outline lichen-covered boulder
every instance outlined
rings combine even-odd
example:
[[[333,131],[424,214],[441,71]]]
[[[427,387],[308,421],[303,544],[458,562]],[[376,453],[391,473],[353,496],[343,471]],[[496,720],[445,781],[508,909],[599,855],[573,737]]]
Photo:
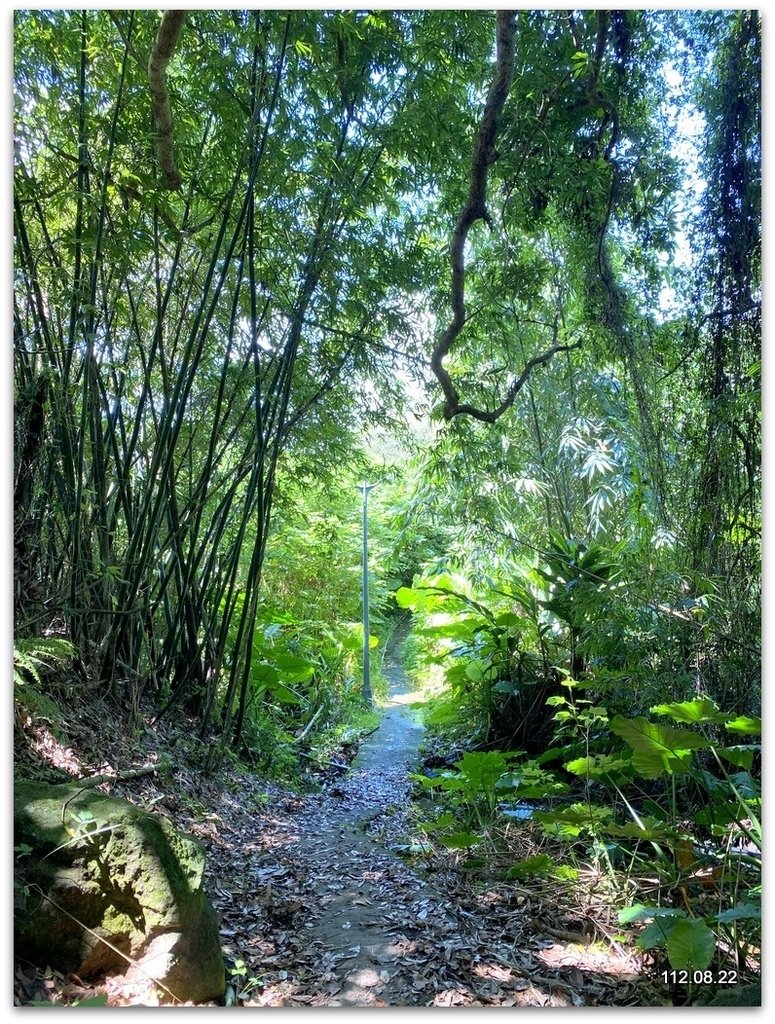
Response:
[[[165,818],[143,812],[129,802],[76,786],[17,782],[14,799],[16,861],[15,938],[17,954],[38,965],[76,974],[86,980],[118,973],[160,982],[157,992],[162,1001],[205,1001],[221,997],[226,984],[217,917],[203,890],[205,851],[197,841],[178,832]]]

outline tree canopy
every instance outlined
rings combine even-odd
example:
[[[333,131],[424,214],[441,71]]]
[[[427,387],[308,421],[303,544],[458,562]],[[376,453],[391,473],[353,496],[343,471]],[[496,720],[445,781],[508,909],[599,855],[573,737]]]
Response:
[[[756,399],[758,318],[758,22],[753,14],[535,11],[470,11],[17,12],[16,19],[16,578],[21,633],[36,632],[61,616],[88,672],[138,688],[166,680],[190,698],[231,663],[226,707],[243,703],[278,466],[319,479],[351,460],[364,424],[401,422],[408,379],[439,378],[446,421],[436,448],[456,461],[484,448],[469,483],[483,504],[510,504],[500,467],[517,476],[517,500],[542,497],[549,526],[621,539],[623,524],[685,540],[697,571],[750,570],[756,559],[759,442]],[[686,101],[702,120],[699,208],[681,212],[680,199],[691,182],[678,106]],[[673,255],[692,238],[695,286],[677,278]],[[693,93],[680,98],[667,80],[678,65],[690,69]],[[692,468],[679,455],[688,441],[700,457]]]

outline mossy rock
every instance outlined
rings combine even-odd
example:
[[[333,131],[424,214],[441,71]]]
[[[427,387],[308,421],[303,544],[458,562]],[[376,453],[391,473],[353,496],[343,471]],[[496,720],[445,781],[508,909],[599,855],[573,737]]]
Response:
[[[198,1002],[220,998],[226,985],[217,918],[203,888],[205,853],[200,843],[178,832],[164,817],[145,813],[127,801],[75,786],[23,782],[15,786],[14,809],[17,878],[15,916],[16,954],[38,965],[92,979],[119,972],[160,982],[159,998]]]

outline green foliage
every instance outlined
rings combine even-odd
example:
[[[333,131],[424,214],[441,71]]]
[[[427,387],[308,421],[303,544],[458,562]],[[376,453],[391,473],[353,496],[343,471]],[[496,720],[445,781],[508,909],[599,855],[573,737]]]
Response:
[[[550,877],[558,866],[547,854],[538,854],[524,859],[513,865],[505,874],[508,879],[520,880],[535,877]]]
[[[454,769],[433,777],[417,774],[410,776],[424,789],[432,792],[439,791],[449,798],[450,802],[460,813],[464,822],[485,827],[493,819],[499,799],[503,799],[503,788],[497,784],[507,776],[510,758],[499,751],[468,753],[454,764]]]
[[[583,852],[605,867],[615,890],[623,900],[638,887],[638,872],[645,873],[650,888],[656,876],[664,893],[682,892],[688,908],[692,882],[712,877],[722,908],[712,914],[677,908],[637,905],[620,911],[620,923],[650,922],[637,941],[643,949],[662,949],[675,969],[703,970],[730,945],[744,960],[747,944],[757,942],[759,858],[734,852],[733,836],[743,836],[755,852],[761,850],[761,833],[757,813],[760,801],[759,784],[749,770],[728,774],[723,763],[753,767],[756,751],[742,747],[724,758],[726,750],[710,732],[724,736],[725,726],[737,720],[706,698],[655,706],[654,712],[687,725],[679,729],[638,716],[609,718],[605,708],[578,697],[579,683],[568,681],[568,696],[552,696],[547,703],[558,710],[558,737],[565,737],[565,746],[549,752],[555,759],[573,736],[582,739],[587,755],[563,761],[562,771],[585,782],[586,799],[575,799],[578,790],[536,760],[497,751],[465,754],[452,769],[434,777],[414,776],[424,790],[440,795],[445,812],[422,828],[453,849],[465,848],[477,838],[484,844],[492,831],[499,799],[539,800],[551,806],[532,808],[522,827],[537,826],[548,839],[566,844],[571,859]],[[512,867],[509,878],[560,876],[559,866],[543,853]],[[708,827],[719,840],[712,854],[705,853],[699,839]],[[476,833],[460,834],[459,823],[475,823]],[[650,797],[640,791],[639,778],[648,780]],[[684,785],[680,794],[675,784],[679,779]],[[716,773],[708,770],[715,759]]]
[[[76,653],[73,643],[61,637],[41,637],[37,638],[20,638],[14,642],[14,685],[23,686],[31,681],[40,686],[43,682],[41,673],[46,669],[61,668],[75,657]]]
[[[337,745],[378,724],[376,718],[363,708],[361,687],[363,634],[361,619],[361,502],[354,473],[343,472],[325,486],[281,475],[276,505],[280,513],[273,527],[264,567],[247,672],[241,747],[252,761],[279,777],[283,770],[271,766],[263,750],[267,750],[295,776],[298,772],[299,751],[308,764],[336,757]],[[386,690],[381,668],[382,656],[397,621],[386,584],[384,564],[394,540],[391,505],[395,497],[393,483],[387,478],[379,487],[369,509],[371,635],[372,687],[379,702]],[[223,716],[227,680],[240,649],[241,620],[248,594],[240,589],[228,602],[233,610],[224,653],[224,671],[213,716]],[[274,748],[287,747],[285,754]]]
[[[700,971],[706,969],[712,962],[716,947],[716,935],[701,918],[689,918],[684,910],[677,908],[657,908],[638,905],[619,912],[619,924],[627,924],[643,920],[652,921],[638,937],[638,944],[643,950],[665,948],[670,965],[674,970]]]
[[[761,731],[761,719],[747,716],[738,716],[733,719],[726,722],[725,727],[728,731],[735,733],[753,735],[760,735]]]
[[[728,717],[719,711],[717,705],[712,701],[706,698],[699,698],[695,700],[677,703],[657,705],[651,708],[652,713],[669,717],[678,722],[693,724],[728,722]]]
[[[520,760],[513,768],[496,782],[496,787],[506,797],[512,800],[527,800],[551,798],[562,795],[568,792],[569,788],[565,782],[557,778],[554,774],[540,766],[537,760]]]
[[[565,763],[564,769],[594,782],[612,797],[609,804],[578,803],[532,814],[550,836],[573,842],[585,836],[595,841],[592,848],[605,849],[606,838],[613,838],[620,846],[632,844],[632,859],[656,872],[665,885],[682,886],[702,860],[691,852],[695,828],[711,826],[713,833],[726,838],[726,851],[720,846],[716,862],[726,900],[738,901],[742,892],[757,893],[758,858],[749,858],[751,874],[745,875],[730,849],[732,828],[761,850],[761,836],[756,811],[759,801],[758,783],[745,771],[730,777],[722,765],[723,749],[706,734],[653,723],[642,717],[628,718],[618,715],[610,721],[610,732],[625,741],[626,749],[610,754],[594,754]],[[731,922],[756,920],[756,904],[742,904],[703,920],[688,917],[682,909],[635,906],[620,912],[620,924],[654,918],[638,940],[643,949],[664,948],[673,969],[706,969],[714,958],[717,942],[716,932]],[[700,729],[733,722],[733,716],[724,715],[712,701],[702,698],[687,702],[656,706],[652,711]],[[640,803],[632,774],[649,780],[668,779],[670,784],[664,804],[649,799],[649,816],[633,806]],[[695,826],[686,823],[687,808],[680,799],[675,786],[676,779],[690,779],[699,791],[700,812],[694,812]],[[715,759],[720,774],[714,775],[702,766],[708,751]],[[621,806],[632,819],[621,824],[616,817]],[[736,752],[731,757],[731,763],[750,760]],[[604,722],[605,715],[597,715],[598,723]]]
[[[452,832],[438,837],[441,844],[449,849],[458,850],[469,849],[476,845],[480,842],[480,837],[475,834],[467,832]]]
[[[587,803],[575,803],[563,808],[549,812],[536,811],[533,816],[535,820],[542,824],[547,835],[558,838],[567,839],[575,839],[582,835],[596,836],[602,832],[602,826],[613,817],[614,812],[611,807],[598,806]]]
[[[521,753],[492,750],[485,752],[467,752],[448,770],[432,776],[416,773],[411,776],[421,790],[441,799],[444,810],[433,820],[419,823],[418,827],[429,833],[438,833],[439,842],[451,849],[464,849],[481,841],[481,835],[491,829],[499,815],[501,805],[505,802],[539,797],[543,799],[561,795],[569,788],[533,762],[520,760]],[[476,827],[478,835],[466,830]],[[464,830],[457,828],[462,823]]]
[[[585,625],[599,617],[601,609],[599,597],[602,590],[616,589],[616,577],[621,574],[621,568],[612,560],[602,546],[595,544],[583,544],[572,538],[567,538],[557,535],[550,539],[545,556],[545,567],[538,567],[537,572],[548,582],[550,597],[539,602],[574,631],[579,632]]]
[[[655,724],[643,718],[627,719],[617,715],[610,723],[611,730],[617,735],[622,737],[633,750],[632,763],[639,775],[648,779],[658,778],[666,772],[670,774],[688,771],[691,761],[691,751],[710,746],[706,739],[698,734]]]
[[[235,990],[234,997],[239,1000],[244,1000],[256,989],[262,987],[263,983],[259,977],[249,972],[247,965],[241,958],[237,958],[228,969],[228,974],[231,980],[231,984]]]
[[[538,750],[550,731],[544,701],[557,681],[544,649],[539,656],[529,649],[534,644],[544,645],[544,629],[539,620],[539,608],[527,574],[490,591],[486,597],[473,597],[471,584],[459,575],[443,574],[409,587],[400,588],[395,595],[399,607],[412,609],[417,619],[413,635],[426,641],[421,661],[425,667],[435,664],[443,665],[445,689],[426,714],[426,722],[443,726],[467,719],[469,732],[474,724],[486,744]]]
[[[298,755],[298,749],[293,747],[293,736],[283,728],[281,723],[269,716],[265,715],[251,715],[247,720],[244,731],[244,741],[246,750],[250,752],[250,759],[258,771],[270,778],[285,783],[301,781],[303,767]]]

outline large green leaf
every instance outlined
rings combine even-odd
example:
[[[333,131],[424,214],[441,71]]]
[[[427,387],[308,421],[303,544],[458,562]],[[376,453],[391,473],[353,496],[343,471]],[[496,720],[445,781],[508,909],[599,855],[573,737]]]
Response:
[[[609,723],[613,732],[623,738],[634,751],[633,764],[638,772],[646,778],[657,778],[665,772],[673,773],[688,770],[692,750],[707,748],[710,744],[706,739],[698,734],[651,722],[641,716],[631,719],[618,715]]]
[[[757,717],[739,716],[726,724],[726,729],[731,732],[744,734],[761,735],[761,718]]]
[[[278,682],[280,678],[280,674],[274,666],[266,662],[253,662],[251,666],[251,671],[250,676],[251,680],[259,685],[267,686],[271,686]]]
[[[583,832],[595,832],[606,821],[613,816],[612,808],[582,803],[576,803],[560,810],[548,811],[535,811],[532,818],[541,823],[548,834],[557,836],[561,838],[575,838]]]
[[[495,621],[497,625],[505,628],[509,630],[513,630],[520,625],[521,621],[520,617],[513,612],[508,611],[498,615]]]
[[[727,825],[738,820],[743,814],[739,803],[735,800],[730,802],[721,803],[714,801],[709,803],[694,815],[693,819],[696,824],[716,830],[716,834],[721,834]]]
[[[545,799],[551,796],[563,795],[569,791],[569,785],[556,779],[551,773],[530,765],[524,765],[516,772],[508,772],[496,781],[495,790],[507,794],[510,798],[531,799]]]
[[[423,597],[422,593],[412,588],[406,587],[400,587],[395,594],[395,599],[398,607],[405,609],[415,610],[422,602]]]
[[[709,966],[713,958],[716,945],[716,936],[703,920],[695,918],[678,921],[667,936],[667,952],[671,967],[677,970],[703,970]]]
[[[445,772],[435,776],[428,776],[417,773],[409,773],[409,778],[416,782],[424,788],[429,789],[441,789],[449,791],[457,791],[466,789],[466,783],[458,773]]]
[[[670,717],[676,721],[690,724],[707,723],[717,723],[725,720],[728,716],[720,712],[714,702],[706,698],[699,698],[694,700],[680,703],[661,704],[650,708],[652,713]]]
[[[566,762],[563,766],[569,773],[582,777],[589,777],[593,779],[604,779],[614,776],[620,777],[627,773],[627,769],[631,767],[631,762],[615,755],[591,755]]]
[[[281,652],[272,655],[272,659],[284,682],[300,682],[308,680],[314,673],[317,667],[315,664],[304,658],[291,653]]]
[[[637,944],[639,948],[646,950],[665,947],[670,935],[675,927],[685,919],[676,915],[656,917],[640,934],[637,939]]]
[[[668,823],[649,817],[640,818],[640,824],[630,820],[623,825],[610,824],[605,827],[606,834],[619,838],[642,840],[664,841],[677,835]]]
[[[720,923],[726,923],[739,920],[761,920],[761,906],[756,904],[742,904],[724,911],[716,915],[715,919]]]
[[[756,800],[761,794],[761,788],[759,782],[749,773],[745,771],[741,771],[733,774],[730,780],[742,799],[748,801]]]
[[[640,904],[635,904],[619,911],[617,916],[619,925],[626,925],[641,921],[654,919],[662,917],[686,917],[685,913],[682,909],[674,908],[656,907]]]
[[[472,634],[471,616],[463,616],[456,620],[427,625],[413,631],[416,635],[433,638],[442,638],[452,640],[470,641]]]
[[[301,696],[279,681],[272,684],[269,688],[273,698],[283,704],[303,704],[304,700]]]
[[[343,636],[341,641],[342,647],[346,650],[354,652],[361,650],[363,645],[362,641],[362,637],[353,632]]]
[[[438,817],[432,820],[417,822],[417,827],[425,833],[445,828],[453,824],[454,820],[454,815],[450,812],[446,811],[441,813]]]
[[[496,782],[508,771],[509,765],[505,756],[499,751],[490,751],[488,752],[467,752],[454,764],[464,778],[473,788],[494,789]]]
[[[684,751],[669,757],[663,757],[650,751],[634,751],[632,757],[632,766],[639,775],[646,779],[658,779],[666,772],[670,774],[680,774],[688,772],[691,768],[691,751]]]
[[[730,747],[718,748],[719,755],[732,764],[736,766],[750,770],[753,763],[754,754],[761,750],[761,746],[757,744],[748,744],[746,745],[735,745]]]
[[[483,679],[487,666],[485,662],[477,659],[470,662],[466,665],[465,672],[467,678],[474,682],[478,682]]]
[[[551,874],[557,865],[547,854],[538,854],[522,860],[515,864],[506,872],[506,879],[520,879],[532,877],[545,877]]]

